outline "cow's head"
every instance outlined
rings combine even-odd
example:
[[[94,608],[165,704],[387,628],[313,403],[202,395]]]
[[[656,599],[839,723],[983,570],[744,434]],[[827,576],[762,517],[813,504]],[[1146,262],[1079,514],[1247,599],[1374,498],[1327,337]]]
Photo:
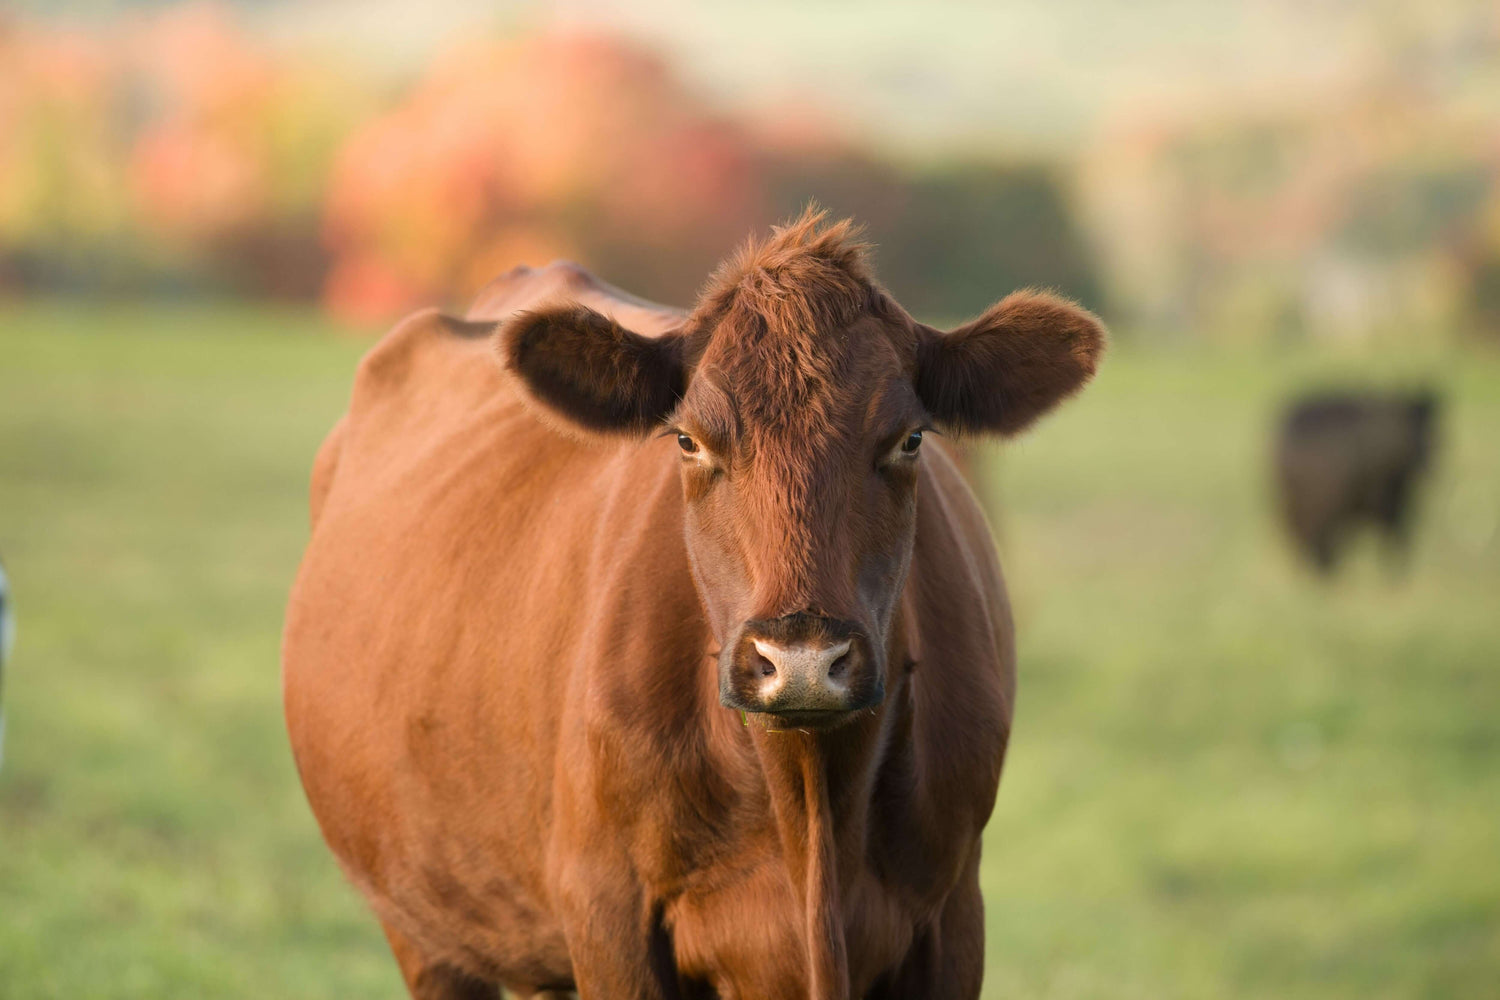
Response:
[[[1105,340],[1098,319],[1069,302],[1042,293],[1013,293],[972,322],[945,334],[915,322],[873,282],[848,222],[823,227],[821,215],[810,212],[763,243],[749,245],[719,270],[681,328],[657,339],[639,336],[589,308],[566,304],[514,317],[499,331],[501,357],[536,403],[564,422],[595,433],[674,437],[685,499],[686,540],[699,592],[722,652],[719,663],[720,699],[728,707],[773,714],[797,726],[829,726],[881,701],[886,687],[890,630],[913,550],[924,436],[932,432],[1016,433],[1084,384],[1094,370]]]

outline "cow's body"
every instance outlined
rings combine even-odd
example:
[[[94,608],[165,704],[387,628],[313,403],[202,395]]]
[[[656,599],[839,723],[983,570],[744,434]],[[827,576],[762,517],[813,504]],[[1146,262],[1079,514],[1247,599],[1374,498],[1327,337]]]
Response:
[[[1092,377],[1106,337],[1096,318],[1054,295],[1018,291],[950,333],[917,323],[873,279],[853,225],[810,212],[722,264],[689,314],[635,300],[569,265],[513,272],[486,291],[465,321],[426,312],[403,323],[362,361],[349,412],[324,445],[313,474],[313,535],[291,600],[284,651],[286,710],[298,767],[327,840],[380,916],[413,995],[441,999],[576,990],[584,1000],[977,998],[984,961],[979,839],[995,796],[1012,717],[1015,670],[1011,615],[983,517],[946,451],[921,445],[930,430],[1018,433]]]
[[[851,726],[880,748],[856,770],[844,770],[835,743],[852,734],[755,733],[719,701],[710,665],[715,646],[699,606],[682,539],[682,497],[666,440],[581,444],[540,422],[507,384],[482,329],[426,313],[405,321],[362,362],[348,415],[326,442],[314,475],[314,533],[290,604],[285,673],[288,718],[299,767],[325,836],[390,933],[410,979],[445,968],[525,992],[574,986],[572,933],[558,899],[586,887],[647,911],[657,938],[618,945],[665,949],[689,990],[702,983],[728,999],[806,996],[805,912],[784,835],[809,826],[809,817],[778,817],[776,799],[751,736],[787,743],[829,743],[827,813],[836,847],[837,917],[844,929],[852,995],[974,996],[982,967],[982,913],[977,876],[981,829],[992,807],[1011,717],[1014,677],[1011,616],[982,515],[947,457],[934,452],[921,473],[916,549],[901,604],[897,657],[916,666],[879,709]],[[560,291],[647,330],[669,328],[678,316],[623,299],[574,269],[556,267],[502,278],[479,301],[470,319],[496,320]]]

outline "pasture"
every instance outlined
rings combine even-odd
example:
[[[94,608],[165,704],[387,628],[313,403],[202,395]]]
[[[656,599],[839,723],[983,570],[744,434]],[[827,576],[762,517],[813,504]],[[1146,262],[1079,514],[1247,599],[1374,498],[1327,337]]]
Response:
[[[1020,621],[1021,697],[1009,763],[987,839],[983,878],[989,923],[987,998],[1447,997],[1491,994],[1500,974],[1500,357],[1438,349],[1150,350],[1120,346],[1093,387],[1030,435],[991,452],[997,535]],[[362,340],[336,334],[311,315],[240,307],[33,306],[0,308],[0,547],[13,583],[20,628],[3,695],[9,728],[0,786],[0,997],[403,997],[385,942],[323,847],[297,782],[280,720],[278,646],[282,606],[306,534],[305,481],[314,448],[343,405]],[[1392,381],[1432,375],[1448,388],[1436,478],[1425,496],[1409,572],[1402,578],[1368,546],[1331,586],[1297,566],[1271,520],[1265,470],[1276,402],[1289,391],[1334,375]]]

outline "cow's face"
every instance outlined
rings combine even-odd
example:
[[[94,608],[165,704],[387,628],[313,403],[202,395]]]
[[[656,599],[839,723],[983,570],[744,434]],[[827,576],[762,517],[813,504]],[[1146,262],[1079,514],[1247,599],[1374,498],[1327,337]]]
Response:
[[[925,435],[946,430],[1017,431],[1081,385],[1093,372],[1104,334],[1093,317],[1067,302],[1043,295],[1014,294],[972,323],[946,334],[913,322],[858,270],[858,250],[828,239],[827,230],[776,256],[776,242],[746,251],[751,261],[774,257],[775,269],[742,261],[718,282],[680,330],[657,339],[644,338],[581,306],[560,307],[516,317],[500,329],[501,355],[534,401],[575,426],[591,431],[666,436],[680,469],[685,505],[685,536],[697,586],[718,644],[720,698],[729,707],[775,715],[790,725],[833,726],[884,698],[893,620],[913,551]]]
[[[911,360],[883,321],[869,314],[838,330],[790,344],[768,331],[756,316],[730,314],[712,331],[681,402],[667,422],[677,442],[685,500],[687,544],[701,597],[720,645],[720,699],[730,707],[773,713],[798,726],[834,721],[882,700],[891,622],[912,552],[922,442],[933,421],[915,391]]]

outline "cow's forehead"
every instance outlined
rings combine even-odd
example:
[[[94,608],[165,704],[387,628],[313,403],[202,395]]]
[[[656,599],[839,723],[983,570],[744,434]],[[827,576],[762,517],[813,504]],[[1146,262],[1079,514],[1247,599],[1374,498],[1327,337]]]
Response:
[[[689,319],[697,387],[690,385],[683,412],[733,431],[736,439],[800,436],[806,439],[848,440],[864,431],[872,400],[885,399],[891,385],[910,378],[915,357],[909,319],[874,283],[858,233],[848,221],[826,224],[822,213],[810,211],[793,223],[776,229],[769,240],[749,243],[715,272]]]
[[[831,445],[869,431],[876,432],[915,402],[915,395],[901,354],[876,317],[871,316],[836,331],[799,331],[795,337],[778,337],[773,330],[757,336],[714,343],[705,354],[687,394],[684,410],[716,437],[755,443],[793,437],[810,444],[823,440]]]

